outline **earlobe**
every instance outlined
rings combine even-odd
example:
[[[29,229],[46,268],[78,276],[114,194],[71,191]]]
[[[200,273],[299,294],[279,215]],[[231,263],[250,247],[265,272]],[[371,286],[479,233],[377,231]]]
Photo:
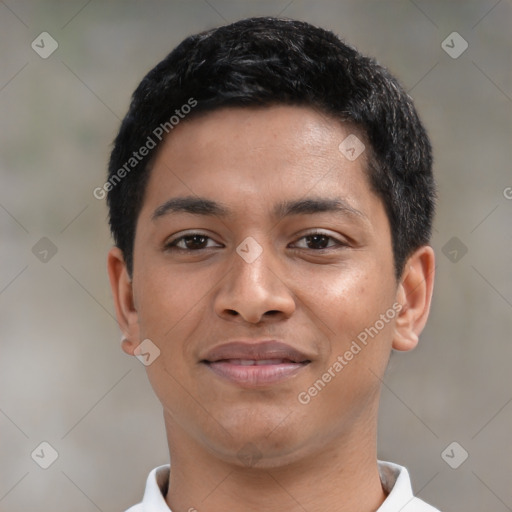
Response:
[[[403,351],[413,350],[417,345],[419,337],[426,323],[430,309],[433,288],[435,269],[435,258],[433,249],[429,246],[422,246],[413,253],[406,262],[400,284],[398,288],[396,301],[402,305],[395,324],[395,330],[392,347],[396,350]]]
[[[108,252],[107,266],[110,284],[114,302],[117,320],[122,333],[121,344],[122,350],[128,354],[134,355],[134,350],[139,344],[139,333],[138,314],[134,302],[132,282],[128,272],[122,251],[118,247],[114,247]]]
[[[128,338],[124,334],[121,339],[121,347],[124,352],[129,355],[135,355],[135,350],[139,343],[135,343]]]

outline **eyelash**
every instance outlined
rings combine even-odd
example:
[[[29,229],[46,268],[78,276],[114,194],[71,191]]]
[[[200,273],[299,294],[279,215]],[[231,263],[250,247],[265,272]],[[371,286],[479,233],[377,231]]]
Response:
[[[168,251],[198,252],[206,249],[210,249],[213,247],[205,247],[197,249],[189,249],[176,246],[180,241],[197,236],[203,237],[209,240],[213,240],[212,238],[199,232],[192,232],[185,235],[183,235],[165,244],[164,249]],[[300,249],[311,250],[317,252],[330,250],[342,247],[346,247],[350,244],[341,241],[321,231],[313,231],[302,236],[297,240],[302,240],[311,236],[319,235],[335,242],[335,244],[321,249],[299,248]]]

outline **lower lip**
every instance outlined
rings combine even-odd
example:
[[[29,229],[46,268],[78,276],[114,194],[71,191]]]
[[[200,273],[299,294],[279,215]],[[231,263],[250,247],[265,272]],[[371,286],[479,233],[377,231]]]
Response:
[[[239,385],[250,387],[256,387],[281,382],[291,377],[307,366],[307,363],[286,363],[262,365],[237,365],[223,360],[218,362],[210,362],[206,364],[214,373]]]

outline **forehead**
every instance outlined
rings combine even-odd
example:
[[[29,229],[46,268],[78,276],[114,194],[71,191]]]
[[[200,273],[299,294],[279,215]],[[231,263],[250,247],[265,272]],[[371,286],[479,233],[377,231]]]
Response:
[[[174,196],[194,196],[209,197],[245,212],[250,204],[251,212],[268,211],[269,201],[274,204],[283,199],[297,199],[304,196],[341,197],[349,201],[357,209],[372,209],[371,202],[381,202],[371,191],[365,171],[367,160],[361,135],[351,127],[309,107],[287,106],[274,106],[261,108],[225,108],[197,115],[175,126],[158,150],[147,187],[142,211],[154,208]]]
[[[277,105],[277,106],[240,108],[229,107],[193,115],[190,120],[186,118],[170,132],[160,149],[159,156],[172,152],[176,155],[186,156],[191,163],[204,157],[204,151],[214,152],[217,159],[225,155],[231,164],[237,157],[244,160],[244,167],[251,166],[247,156],[262,154],[268,161],[301,163],[307,157],[332,159],[333,153],[339,158],[339,145],[349,134],[356,135],[356,129],[310,107]],[[359,162],[366,160],[364,153]]]

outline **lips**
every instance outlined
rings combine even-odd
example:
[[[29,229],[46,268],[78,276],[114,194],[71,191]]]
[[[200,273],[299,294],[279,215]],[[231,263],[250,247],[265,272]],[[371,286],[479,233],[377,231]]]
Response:
[[[244,387],[255,387],[278,383],[291,377],[308,365],[312,361],[308,355],[287,344],[273,340],[257,341],[237,341],[228,343],[215,347],[209,351],[201,361],[218,376]]]

